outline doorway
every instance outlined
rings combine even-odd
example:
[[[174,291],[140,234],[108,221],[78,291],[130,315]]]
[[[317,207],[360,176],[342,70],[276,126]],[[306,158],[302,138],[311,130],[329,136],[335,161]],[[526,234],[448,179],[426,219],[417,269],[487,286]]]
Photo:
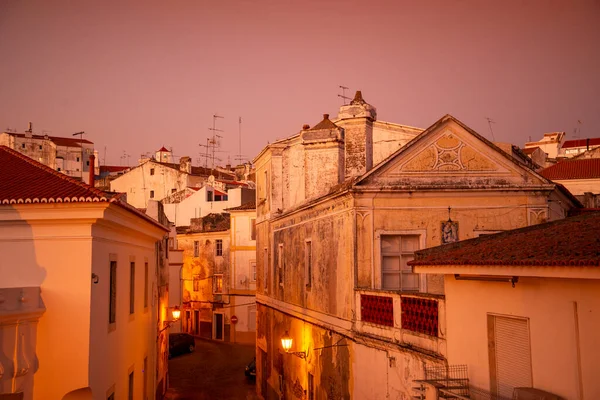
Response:
[[[223,324],[224,322],[223,314],[219,313],[214,313],[214,339],[219,340],[223,340],[223,334],[224,328]]]
[[[194,310],[194,331],[195,335],[199,335],[200,319],[198,310]]]

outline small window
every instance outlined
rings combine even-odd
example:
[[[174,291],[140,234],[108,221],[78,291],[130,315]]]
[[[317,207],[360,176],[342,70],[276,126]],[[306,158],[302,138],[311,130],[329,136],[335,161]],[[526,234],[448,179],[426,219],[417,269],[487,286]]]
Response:
[[[148,399],[147,392],[148,372],[147,374],[148,368],[148,359],[149,358],[145,357],[143,363],[143,395],[142,400],[147,400]]]
[[[78,157],[76,157],[76,161],[79,162],[80,160],[80,158]]]
[[[116,301],[117,287],[116,289],[117,283],[117,261],[110,261],[110,277],[109,300],[109,323],[116,323]]]
[[[177,189],[176,188],[172,188],[171,191],[172,194],[176,193]]]
[[[269,291],[268,290],[268,248],[265,247],[263,251],[263,279],[264,277],[263,283],[263,287],[265,292]]]
[[[130,265],[130,307],[129,311],[132,315],[135,311],[135,262],[131,262]]]
[[[223,243],[222,239],[216,239],[216,256],[223,256]]]
[[[89,161],[86,161],[86,166],[89,166],[90,165]]]
[[[42,150],[42,145],[39,145],[39,150]]]
[[[156,169],[152,168],[150,170],[150,174],[152,177],[155,173],[155,170]]]
[[[208,202],[212,202],[213,200],[213,192],[211,191],[207,191],[207,200]]]
[[[148,262],[145,262],[144,267],[144,307],[147,308],[148,306],[149,284],[149,267]]]
[[[217,294],[219,294],[223,293],[223,275],[219,274],[220,275],[214,275],[214,285],[213,292]]]
[[[256,280],[257,275],[256,268],[256,263],[255,261],[251,261],[250,264],[250,270],[252,281],[255,282]]]
[[[381,262],[382,284],[382,289],[399,290],[404,290],[419,291],[419,274],[414,273],[408,262],[414,259],[414,252],[419,249],[419,235],[381,235]]]
[[[284,271],[284,248],[282,243],[281,242],[278,246],[278,280],[279,286],[283,287],[284,283],[283,279]]]
[[[134,400],[134,373],[133,371],[129,374],[128,385],[128,400]]]
[[[312,283],[312,243],[309,239],[305,243],[305,285],[308,290],[310,290]]]
[[[154,198],[154,190],[151,190],[150,193],[150,198]]]
[[[256,240],[256,219],[252,218],[254,219],[251,219],[251,240]]]
[[[26,144],[24,143],[22,143],[22,148],[25,149],[26,148]]]
[[[58,169],[57,169],[59,173],[61,170],[61,168],[59,166]]]
[[[199,241],[194,241],[194,257],[199,257]]]
[[[193,278],[193,290],[194,292],[198,292],[200,289],[199,290],[200,279],[200,275],[194,275]]]
[[[214,196],[214,200],[215,202],[222,201],[222,196],[217,194],[217,195]]]

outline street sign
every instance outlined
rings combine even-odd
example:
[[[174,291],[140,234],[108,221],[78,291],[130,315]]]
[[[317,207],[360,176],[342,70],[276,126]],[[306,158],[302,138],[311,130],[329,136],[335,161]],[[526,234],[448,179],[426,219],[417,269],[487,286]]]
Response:
[[[231,316],[230,320],[232,324],[236,324],[238,321],[238,320],[237,316],[233,315],[234,316]]]

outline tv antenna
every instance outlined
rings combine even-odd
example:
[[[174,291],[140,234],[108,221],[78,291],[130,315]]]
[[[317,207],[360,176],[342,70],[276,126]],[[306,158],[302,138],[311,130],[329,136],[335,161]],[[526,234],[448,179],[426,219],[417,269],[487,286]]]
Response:
[[[212,149],[212,167],[214,170],[215,162],[215,152],[220,143],[218,139],[220,139],[224,136],[219,135],[217,132],[224,132],[224,131],[216,128],[216,120],[220,118],[220,119],[224,119],[224,116],[219,116],[216,112],[213,116],[213,121],[212,128],[207,128],[212,131],[212,138],[207,143]]]
[[[492,137],[492,140],[495,141],[495,138],[492,127],[492,123],[493,124],[497,123],[491,119],[492,118],[486,117],[485,118],[488,122],[489,129]]]
[[[342,94],[338,94],[337,96],[343,99],[344,102],[343,105],[347,105],[348,104],[348,100],[352,100],[351,98],[346,96],[345,94],[346,90],[349,90],[349,88],[342,85],[339,85],[339,88],[342,89]]]
[[[577,124],[575,128],[574,129],[573,134],[573,138],[575,139],[579,139],[580,137],[580,133],[582,122],[581,120],[577,120]]]
[[[238,155],[233,159],[235,160],[240,164],[242,164],[244,159],[243,155],[242,154],[242,119],[240,115],[239,120],[239,125],[238,129],[239,139],[239,146]]]

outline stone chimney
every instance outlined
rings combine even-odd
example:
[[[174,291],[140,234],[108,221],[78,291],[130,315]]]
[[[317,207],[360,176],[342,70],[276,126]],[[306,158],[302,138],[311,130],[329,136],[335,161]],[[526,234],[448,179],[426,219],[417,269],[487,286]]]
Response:
[[[29,122],[28,124],[28,128],[25,132],[25,137],[28,138],[32,138],[32,131],[33,133],[32,126],[32,122]]]
[[[191,174],[192,167],[191,162],[191,158],[188,156],[184,156],[180,158],[180,171],[185,172],[189,174]]]
[[[337,125],[343,127],[345,132],[344,136],[345,144],[345,172],[344,179],[360,176],[364,174],[372,168],[373,164],[373,123],[377,118],[376,108],[369,104],[363,99],[361,91],[357,91],[354,98],[349,105],[345,105],[340,108]]]

